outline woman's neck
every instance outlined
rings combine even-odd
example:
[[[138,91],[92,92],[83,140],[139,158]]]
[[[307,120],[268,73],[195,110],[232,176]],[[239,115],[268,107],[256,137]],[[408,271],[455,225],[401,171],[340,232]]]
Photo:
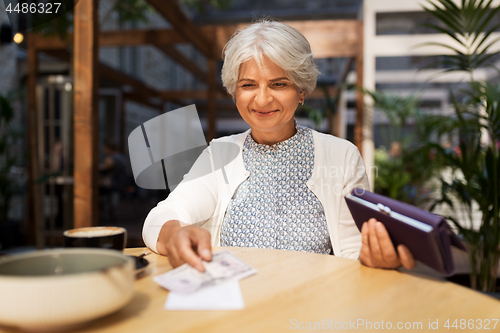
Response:
[[[251,135],[254,141],[259,144],[264,144],[270,146],[287,140],[295,135],[297,131],[295,125],[294,121],[292,126],[283,131],[276,132],[272,131],[268,132],[251,129]]]

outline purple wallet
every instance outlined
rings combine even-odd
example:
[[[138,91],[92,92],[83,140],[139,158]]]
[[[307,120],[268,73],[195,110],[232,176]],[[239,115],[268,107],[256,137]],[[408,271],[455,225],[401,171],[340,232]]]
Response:
[[[457,236],[452,231],[444,218],[426,211],[390,198],[361,189],[355,188],[345,199],[354,220],[359,230],[361,230],[362,225],[372,217],[384,224],[395,247],[400,244],[406,245],[413,255],[415,259],[448,276],[452,275],[455,269],[451,252],[451,245],[466,251],[465,247]]]

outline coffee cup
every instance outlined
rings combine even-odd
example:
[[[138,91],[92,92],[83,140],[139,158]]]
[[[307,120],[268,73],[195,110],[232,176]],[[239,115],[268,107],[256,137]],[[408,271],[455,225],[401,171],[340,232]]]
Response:
[[[122,252],[125,247],[127,235],[126,229],[120,227],[104,226],[97,227],[89,227],[66,230],[64,233],[64,247],[71,248],[77,247],[92,248],[97,248],[114,249]]]

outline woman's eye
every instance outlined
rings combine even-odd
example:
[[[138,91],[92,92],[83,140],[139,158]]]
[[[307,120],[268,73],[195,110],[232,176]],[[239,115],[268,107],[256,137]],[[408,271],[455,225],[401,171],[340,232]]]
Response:
[[[242,87],[246,88],[251,87],[254,85],[252,84],[243,84]]]
[[[286,83],[278,82],[273,84],[275,85],[273,86],[281,88],[282,87],[286,87],[287,85]]]

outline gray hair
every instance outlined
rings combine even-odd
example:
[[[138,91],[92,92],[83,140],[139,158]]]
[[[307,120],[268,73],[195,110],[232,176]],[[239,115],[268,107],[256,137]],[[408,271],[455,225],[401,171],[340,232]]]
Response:
[[[263,20],[252,24],[246,28],[236,33],[229,41],[224,48],[224,61],[222,69],[222,83],[230,95],[234,97],[239,76],[240,65],[253,57],[259,66],[261,66],[263,55],[267,56],[273,62],[284,70],[288,78],[302,90],[308,94],[312,92],[316,86],[317,77],[319,73],[314,63],[310,46],[306,38],[299,32],[295,29],[285,24],[279,22],[267,20]]]

